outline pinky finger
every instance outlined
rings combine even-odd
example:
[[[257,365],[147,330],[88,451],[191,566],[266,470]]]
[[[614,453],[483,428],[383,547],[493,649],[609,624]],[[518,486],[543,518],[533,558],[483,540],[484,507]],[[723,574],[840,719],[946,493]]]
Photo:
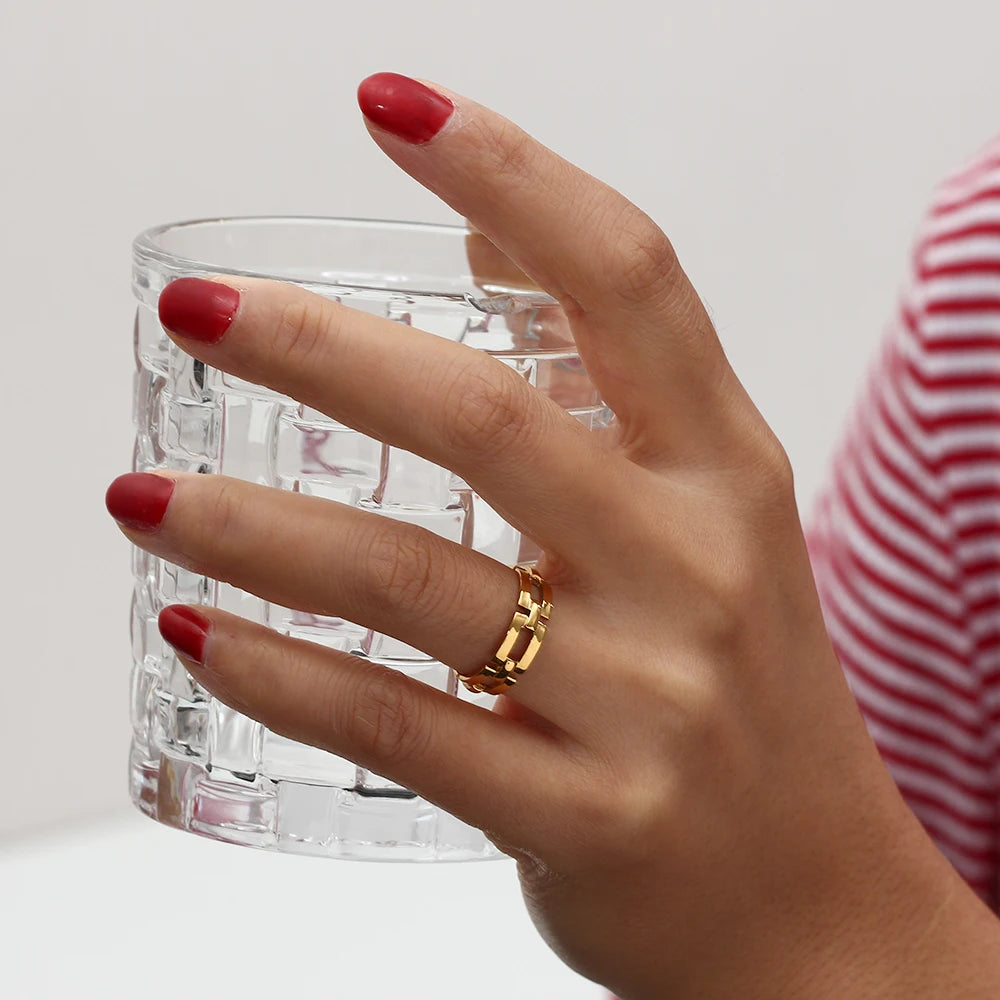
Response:
[[[550,843],[561,822],[559,804],[572,786],[572,756],[550,730],[529,725],[453,697],[389,668],[278,633],[261,625],[218,610],[174,605],[159,613],[160,631],[202,686],[232,708],[260,722],[279,735],[332,752],[400,784],[485,832],[500,843],[531,851],[536,842]]]

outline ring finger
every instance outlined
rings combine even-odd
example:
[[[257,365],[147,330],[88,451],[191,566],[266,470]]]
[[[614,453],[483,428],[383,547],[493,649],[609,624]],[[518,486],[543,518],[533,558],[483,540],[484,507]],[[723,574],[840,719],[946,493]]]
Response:
[[[410,644],[466,676],[477,673],[498,649],[508,630],[519,596],[518,577],[509,567],[414,525],[314,497],[273,489],[222,476],[175,473],[129,473],[118,478],[108,490],[107,507],[131,540],[144,549],[199,574],[225,581],[277,605],[311,613],[342,618]],[[563,647],[567,636],[579,635],[571,590],[554,601],[554,621],[531,669],[509,691],[511,697],[561,728],[578,730],[586,709],[586,701],[573,693],[586,689],[586,663]],[[560,665],[573,663],[573,684],[567,684]]]

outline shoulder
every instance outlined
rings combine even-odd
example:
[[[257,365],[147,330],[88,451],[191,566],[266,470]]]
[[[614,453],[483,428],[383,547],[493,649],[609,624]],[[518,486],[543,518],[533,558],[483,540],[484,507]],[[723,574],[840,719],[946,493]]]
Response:
[[[972,157],[953,171],[937,185],[919,232],[914,262],[917,282],[926,282],[975,274],[985,277],[987,286],[992,288],[991,274],[1000,282],[1000,271],[995,267],[1000,261],[1000,135],[987,143]],[[945,290],[960,291],[953,283],[946,280],[942,283]]]
[[[953,411],[969,420],[969,409],[988,418],[995,434],[997,413],[1000,408],[1000,368],[1000,136],[996,136],[937,185],[918,233],[911,262],[911,272],[900,297],[900,323],[894,340],[925,392],[931,392],[938,399],[934,407],[940,418]]]
[[[991,190],[1000,188],[1000,133],[986,143],[964,162],[958,166],[935,187],[932,203],[932,211],[949,211],[959,207],[964,203],[973,202]]]

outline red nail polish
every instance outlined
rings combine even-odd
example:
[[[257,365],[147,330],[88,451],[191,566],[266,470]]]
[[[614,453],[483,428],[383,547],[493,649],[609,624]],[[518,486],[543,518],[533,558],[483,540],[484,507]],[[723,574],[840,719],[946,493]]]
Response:
[[[240,293],[227,285],[198,278],[189,277],[176,279],[167,285],[160,294],[158,305],[160,322],[167,329],[180,336],[212,344],[221,340],[235,317],[240,301]]]
[[[130,528],[145,531],[154,530],[160,525],[175,486],[174,479],[148,473],[127,473],[114,480],[106,492],[106,506],[113,519]]]
[[[161,635],[182,656],[197,663],[202,663],[204,655],[204,646],[212,626],[211,620],[193,608],[181,605],[165,607],[158,616],[158,624]]]
[[[358,88],[358,100],[363,114],[376,125],[410,143],[419,144],[427,142],[439,132],[454,111],[454,104],[449,99],[411,78],[396,73],[378,73],[365,79]]]

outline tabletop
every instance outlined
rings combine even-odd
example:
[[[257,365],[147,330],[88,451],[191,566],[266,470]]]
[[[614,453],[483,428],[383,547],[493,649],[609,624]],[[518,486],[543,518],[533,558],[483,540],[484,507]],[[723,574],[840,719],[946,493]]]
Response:
[[[286,856],[218,843],[163,827],[139,815],[125,812],[106,822],[0,844],[0,994],[25,1000],[86,996],[110,1000],[224,996],[228,998],[383,998],[593,1000],[608,994],[564,966],[542,942],[523,908],[513,861],[446,864],[384,864]],[[490,938],[492,954],[475,944],[484,937]]]

